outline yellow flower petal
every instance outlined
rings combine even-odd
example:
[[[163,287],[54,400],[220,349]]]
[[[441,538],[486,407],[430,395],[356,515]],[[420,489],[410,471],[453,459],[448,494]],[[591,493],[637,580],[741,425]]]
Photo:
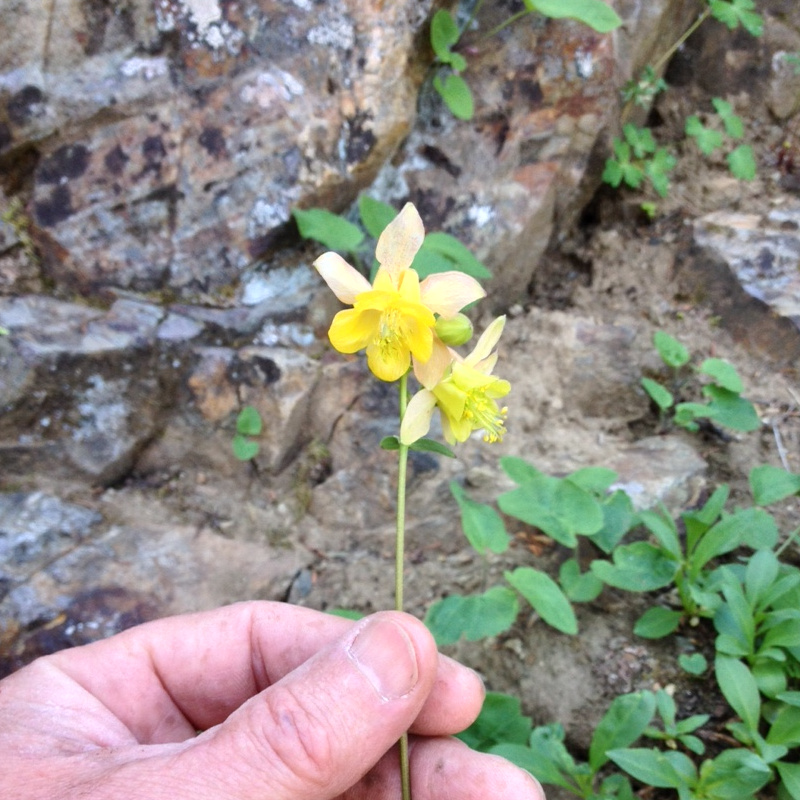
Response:
[[[380,380],[391,382],[398,380],[408,371],[410,363],[410,352],[400,340],[374,340],[366,347],[366,352],[369,370]]]
[[[474,349],[464,360],[467,364],[474,367],[481,361],[487,358],[498,342],[502,334],[506,320],[506,316],[500,316],[493,321],[486,329],[479,338]]]
[[[369,281],[339,255],[334,252],[326,252],[314,261],[314,266],[338,299],[345,304],[352,305],[359,294],[372,288]]]
[[[427,389],[431,389],[442,380],[445,372],[453,360],[453,355],[449,348],[442,343],[437,337],[433,337],[431,355],[427,360],[422,361],[415,358],[413,363],[414,373],[420,384]]]
[[[401,273],[410,266],[424,239],[424,226],[417,210],[411,203],[407,203],[396,217],[384,230],[379,238],[376,249],[376,258],[381,266],[389,272],[396,284]]]
[[[329,338],[333,347],[341,353],[354,353],[366,347],[374,337],[374,332],[379,323],[381,312],[370,309],[364,310],[349,309],[338,312],[335,316],[329,330]]]
[[[402,444],[409,445],[425,436],[429,431],[433,412],[436,405],[436,397],[428,390],[422,389],[410,399],[404,415],[400,430],[400,440]]]
[[[446,318],[452,317],[469,304],[486,296],[486,292],[475,279],[459,271],[450,271],[431,275],[425,278],[420,285],[421,301],[434,312]]]

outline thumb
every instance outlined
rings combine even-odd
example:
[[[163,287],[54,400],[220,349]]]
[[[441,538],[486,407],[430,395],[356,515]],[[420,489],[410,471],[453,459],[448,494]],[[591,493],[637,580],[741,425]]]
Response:
[[[197,796],[242,800],[268,797],[272,800],[327,800],[338,796],[364,776],[414,722],[435,682],[439,662],[435,643],[423,624],[408,615],[385,611],[365,619],[337,641],[243,705],[221,725],[195,740],[196,746],[188,749],[178,758],[191,760],[187,773],[203,783]]]

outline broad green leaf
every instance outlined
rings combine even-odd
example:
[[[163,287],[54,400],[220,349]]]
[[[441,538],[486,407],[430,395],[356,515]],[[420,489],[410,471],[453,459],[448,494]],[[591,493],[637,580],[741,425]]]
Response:
[[[451,235],[444,232],[430,232],[424,239],[422,249],[428,251],[432,251],[446,258],[451,264],[450,269],[455,269],[478,279],[487,279],[492,277],[492,273],[474,255],[463,243]]]
[[[559,786],[566,788],[570,786],[569,782],[562,774],[552,760],[540,751],[535,750],[526,745],[510,743],[500,743],[486,751],[493,755],[498,755],[532,774],[540,783]]]
[[[644,511],[639,513],[639,519],[658,541],[661,546],[669,553],[677,559],[682,558],[682,551],[677,529],[674,522],[666,513],[658,513],[651,511]]]
[[[453,595],[436,602],[428,609],[425,619],[425,623],[439,646],[453,644],[463,637],[470,642],[502,633],[512,625],[519,611],[519,605],[515,593],[506,587],[492,587],[483,594],[466,596]]]
[[[780,709],[774,719],[765,740],[770,744],[784,745],[793,748],[800,747],[800,708],[790,705],[786,705]]]
[[[435,440],[427,438],[422,438],[417,440],[409,446],[409,450],[419,452],[424,452],[433,453],[447,457],[452,458],[456,457],[455,453],[447,446]]]
[[[572,635],[576,634],[578,630],[577,620],[570,603],[558,585],[545,573],[530,567],[519,567],[512,572],[506,571],[504,574],[507,581],[521,593],[543,620],[561,632]]]
[[[598,494],[605,494],[608,490],[618,479],[618,473],[613,470],[602,467],[586,467],[575,471],[567,476],[568,480],[586,491]]]
[[[668,409],[674,404],[674,397],[668,390],[659,383],[644,376],[641,380],[641,384],[648,395],[663,412]]]
[[[596,727],[590,744],[589,757],[589,764],[592,770],[596,771],[608,761],[607,751],[628,747],[639,738],[653,718],[656,705],[656,699],[652,692],[637,692],[616,697]]]
[[[482,555],[488,551],[498,554],[505,552],[509,545],[510,539],[500,516],[491,506],[476,502],[469,498],[462,487],[454,481],[450,485],[451,492],[456,500],[461,514],[462,526],[463,531],[471,546]]]
[[[696,778],[696,770],[690,759],[682,753],[674,752],[663,752],[656,749],[633,748],[607,751],[607,756],[616,764],[633,777],[646,785],[661,788],[690,788]]]
[[[578,543],[575,534],[557,515],[554,507],[556,489],[560,482],[558,479],[539,473],[535,479],[530,480],[498,497],[497,502],[500,510],[509,515],[538,528],[564,546],[573,547]]]
[[[598,0],[525,0],[525,4],[528,9],[533,9],[546,16],[554,18],[570,18],[580,21],[601,33],[607,33],[619,27],[623,23],[615,11],[607,4]]]
[[[587,491],[579,486],[568,477],[558,481],[554,497],[554,511],[570,530],[583,535],[592,535],[601,529],[603,524],[603,514],[600,503]]]
[[[632,502],[627,493],[621,490],[617,490],[605,500],[601,507],[603,515],[603,527],[594,534],[589,535],[590,540],[606,553],[610,553],[622,539],[634,524],[635,516]]]
[[[471,91],[462,77],[450,72],[443,81],[438,74],[434,79],[433,84],[436,91],[440,94],[448,108],[455,117],[462,120],[471,120],[474,114],[474,103]]]
[[[520,485],[537,478],[544,473],[538,470],[525,460],[518,457],[509,456],[500,458],[499,464],[501,468],[506,474],[510,478],[516,483]]]
[[[328,608],[325,613],[336,616],[356,621],[362,619],[365,615],[361,612],[352,609],[336,608]]]
[[[735,113],[732,104],[719,97],[713,97],[712,104],[723,123],[727,134],[734,139],[739,139],[743,137],[744,133],[744,129],[742,121]]]
[[[514,745],[498,745],[488,752],[508,758],[533,774],[540,782],[569,789],[575,785],[570,779],[576,769],[574,761],[563,743],[564,735],[562,726],[556,724],[536,727],[531,734],[528,749],[531,754],[525,755],[520,752],[515,752]]]
[[[681,668],[688,673],[695,676],[702,675],[706,670],[708,666],[707,659],[700,653],[695,653],[691,654],[681,654],[678,658],[678,662]]]
[[[657,149],[650,161],[646,163],[645,171],[651,182],[656,192],[663,198],[667,196],[669,192],[669,174],[675,167],[677,163],[676,159],[669,151],[662,147]]]
[[[750,181],[755,179],[757,172],[757,165],[753,150],[750,145],[740,145],[728,154],[727,159],[731,173],[735,177],[740,180]]]
[[[571,558],[563,562],[559,570],[559,582],[569,600],[573,602],[590,602],[600,595],[604,584],[591,572],[580,573],[580,567],[576,559]]]
[[[774,466],[766,464],[762,464],[753,468],[749,475],[749,482],[755,503],[762,506],[769,505],[792,495],[800,493],[800,475],[795,474]]]
[[[770,659],[758,659],[752,665],[752,671],[758,687],[762,695],[771,699],[778,697],[786,690],[788,683],[788,677],[785,671],[785,665]]]
[[[257,436],[261,434],[262,428],[262,421],[259,412],[252,406],[244,406],[238,415],[236,422],[236,429],[238,433],[244,436]]]
[[[254,458],[259,453],[259,443],[246,439],[242,434],[237,434],[232,438],[231,445],[234,456],[241,461],[248,461]]]
[[[750,670],[742,661],[718,654],[715,660],[715,670],[717,682],[722,693],[734,711],[742,720],[749,730],[757,731],[761,708],[760,695],[755,679]]]
[[[477,719],[466,729],[457,736],[473,749],[483,752],[500,743],[505,742],[521,745],[527,744],[532,728],[531,718],[522,714],[519,698],[496,692],[487,692],[481,711]]]
[[[698,796],[722,800],[743,800],[751,797],[771,779],[770,767],[756,754],[744,748],[733,748],[724,751],[714,759],[704,762],[701,768]]]
[[[356,251],[364,239],[364,234],[359,228],[347,220],[324,209],[293,209],[292,214],[296,221],[300,233],[303,238],[316,240],[330,249],[347,253]]]
[[[400,446],[399,438],[395,435],[390,435],[392,436],[387,436],[382,439],[379,444],[380,448],[389,451],[395,451],[399,450]]]
[[[793,706],[800,707],[800,691],[787,691],[779,694],[776,699]]]
[[[681,612],[668,609],[659,606],[655,606],[647,610],[635,623],[633,631],[636,635],[650,639],[657,639],[662,638],[674,632],[678,627],[683,616]]]
[[[652,591],[671,584],[679,567],[679,563],[674,559],[669,557],[662,549],[645,542],[635,542],[631,544],[618,547],[613,551],[613,563],[596,559],[591,565],[591,570],[605,583],[616,588],[637,592]]]
[[[635,158],[642,159],[656,151],[656,144],[650,128],[644,127],[640,127],[629,123],[623,126],[623,133],[627,142],[632,149],[632,152]]]
[[[787,763],[778,761],[774,765],[779,775],[785,790],[793,800],[800,800],[800,764],[794,763]]]
[[[658,330],[653,337],[653,341],[655,348],[666,365],[675,368],[679,368],[688,363],[690,357],[687,349],[676,339],[664,331]]]
[[[762,509],[750,508],[738,511],[723,518],[704,534],[689,557],[691,575],[697,576],[705,565],[712,559],[731,551],[743,544],[756,548],[772,547],[777,537],[777,529],[774,534],[768,520],[762,516],[766,514]]]
[[[723,359],[715,358],[709,358],[704,361],[699,368],[699,372],[712,378],[721,387],[737,394],[742,392],[744,388],[740,377],[734,366]]]
[[[754,609],[758,608],[769,589],[777,580],[780,567],[780,562],[773,552],[767,549],[762,549],[753,554],[747,562],[745,573],[745,593],[750,606]]]
[[[370,236],[377,239],[386,227],[391,223],[398,213],[393,207],[385,203],[372,198],[365,194],[361,194],[358,201],[359,212],[362,223]]]
[[[729,487],[723,484],[715,489],[702,508],[698,510],[683,512],[681,516],[686,528],[686,549],[690,554],[694,549],[700,537],[717,521],[723,510],[729,494]]]

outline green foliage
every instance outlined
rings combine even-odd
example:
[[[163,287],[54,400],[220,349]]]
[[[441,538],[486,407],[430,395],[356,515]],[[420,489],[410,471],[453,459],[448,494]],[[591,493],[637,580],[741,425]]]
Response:
[[[763,19],[755,10],[755,0],[708,0],[712,16],[733,30],[740,25],[750,34],[757,37],[763,34]]]
[[[654,337],[654,344],[664,364],[672,369],[671,390],[648,376],[641,379],[642,387],[658,408],[663,420],[671,411],[673,423],[693,431],[698,429],[698,419],[708,419],[715,424],[735,430],[746,432],[758,429],[761,423],[753,405],[740,395],[744,387],[736,369],[727,361],[717,358],[707,358],[696,368],[690,367],[691,355],[678,340],[663,331],[657,331]],[[682,395],[692,388],[705,398],[705,402],[676,402],[676,395]],[[689,381],[689,378],[709,378],[710,382],[700,385],[699,380]]]
[[[677,163],[675,157],[664,148],[657,145],[649,128],[642,128],[629,123],[623,126],[623,139],[615,138],[613,142],[614,155],[607,160],[602,179],[616,189],[623,183],[630,188],[639,189],[645,181],[649,180],[653,188],[661,197],[665,197],[669,190],[669,174]]]
[[[467,596],[451,595],[431,605],[425,617],[425,622],[439,646],[443,646],[456,643],[462,637],[469,641],[473,641],[497,635],[509,629],[519,613],[519,604],[515,593],[506,587],[495,586],[481,594]]]
[[[723,99],[716,97],[711,100],[716,112],[715,119],[716,125],[707,128],[696,114],[688,117],[685,124],[685,133],[693,139],[702,153],[709,156],[722,147],[726,140],[740,140],[744,135],[744,126],[741,119],[734,113],[732,105]],[[754,180],[756,173],[755,157],[751,146],[743,144],[730,150],[726,156],[730,171],[739,180]]]
[[[377,262],[368,267],[363,263],[373,249],[365,233],[372,239],[377,239],[389,223],[397,216],[397,212],[392,206],[363,194],[358,198],[357,209],[362,228],[346,219],[323,209],[292,210],[300,235],[304,238],[316,241],[330,249],[348,255],[356,266],[373,277],[378,267]],[[491,277],[491,272],[472,253],[466,246],[454,237],[444,232],[427,233],[412,265],[421,278],[437,273],[453,270],[460,271],[482,281]]]
[[[461,75],[468,67],[467,59],[457,50],[463,31],[471,24],[472,18],[461,29],[449,10],[440,9],[433,16],[430,28],[430,43],[435,56],[433,86],[453,115],[460,120],[471,120],[474,114],[474,102],[470,88]],[[493,34],[517,20],[532,13],[538,13],[551,18],[570,18],[582,22],[600,33],[608,33],[621,25],[622,21],[613,9],[601,0],[524,0],[524,10],[513,15],[488,35]]]
[[[241,461],[250,461],[259,453],[259,444],[250,437],[260,436],[262,429],[262,420],[257,410],[251,406],[244,406],[236,418],[236,432],[231,441],[232,450],[235,457]]]
[[[632,79],[623,86],[622,97],[626,104],[632,103],[648,109],[657,95],[669,87],[663,78],[658,77],[655,70],[651,65],[647,65],[638,79]]]

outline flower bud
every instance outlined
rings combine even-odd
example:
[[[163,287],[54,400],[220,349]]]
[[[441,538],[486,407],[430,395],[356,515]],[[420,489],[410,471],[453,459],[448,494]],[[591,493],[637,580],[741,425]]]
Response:
[[[473,332],[473,327],[468,317],[463,314],[459,313],[454,316],[447,319],[440,317],[436,320],[435,327],[435,331],[442,342],[449,346],[459,346],[464,344],[472,338]]]

